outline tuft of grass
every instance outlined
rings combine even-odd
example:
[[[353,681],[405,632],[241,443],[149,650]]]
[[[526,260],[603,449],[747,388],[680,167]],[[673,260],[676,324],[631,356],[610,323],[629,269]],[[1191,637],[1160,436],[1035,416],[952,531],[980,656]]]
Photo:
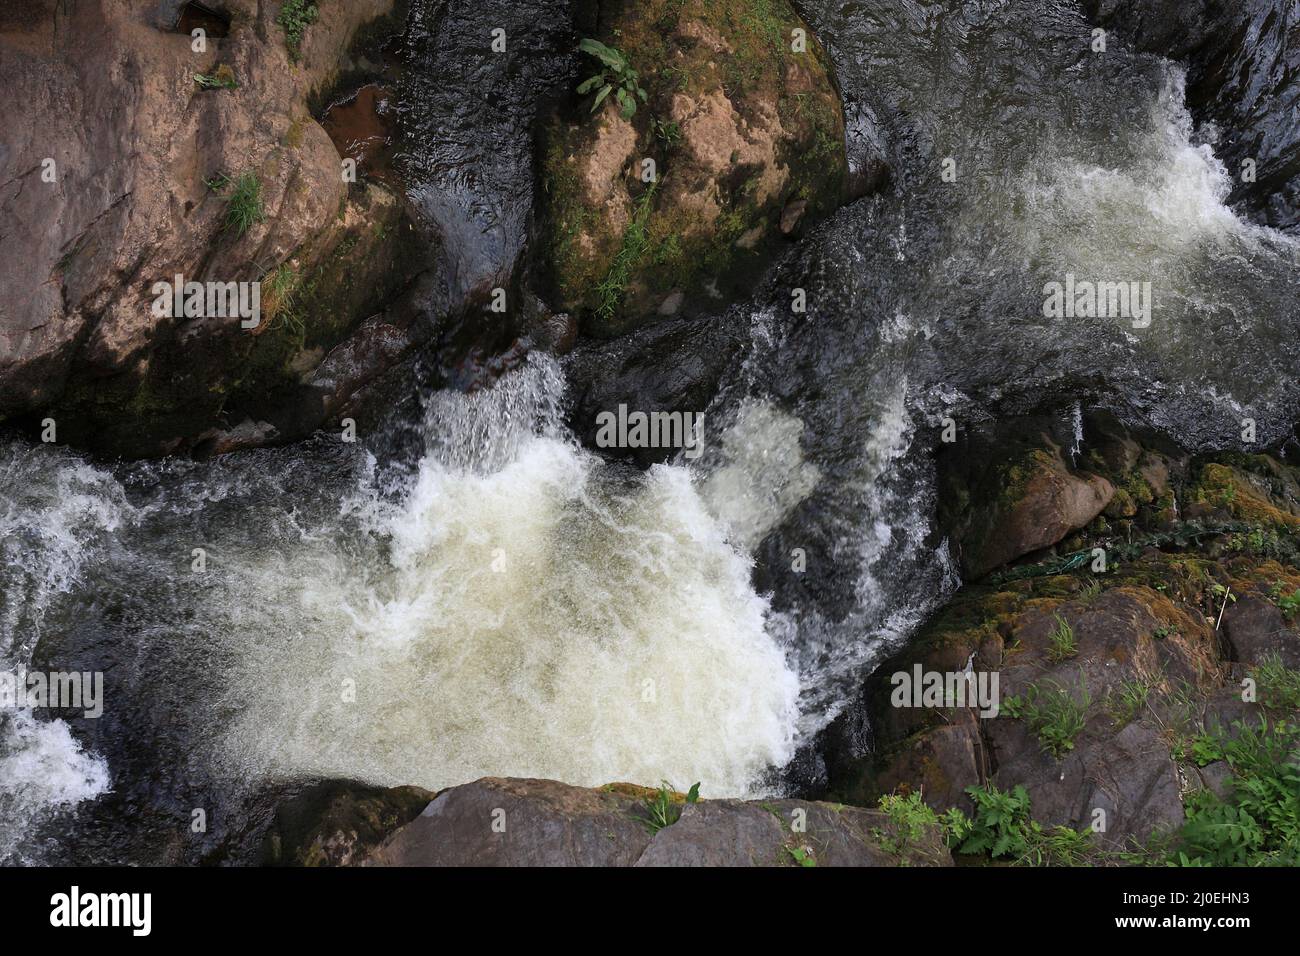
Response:
[[[1122,682],[1108,694],[1108,709],[1118,727],[1122,727],[1131,722],[1147,708],[1152,689],[1149,684],[1137,677]]]
[[[1271,652],[1262,659],[1255,669],[1255,675],[1261,704],[1268,709],[1277,710],[1300,711],[1300,672],[1286,667],[1277,652]]]
[[[266,220],[261,190],[261,184],[256,174],[249,172],[240,175],[233,183],[224,173],[204,182],[213,192],[221,193],[228,187],[233,186],[233,190],[225,198],[226,206],[222,229],[235,232],[236,237],[242,237],[254,224]]]
[[[634,269],[651,244],[648,225],[653,208],[653,199],[658,184],[651,184],[639,199],[630,222],[625,231],[622,245],[609,270],[595,289],[599,300],[596,311],[602,319],[612,319],[617,313],[622,303],[626,288]]]
[[[1036,684],[1029,684],[1023,696],[1009,698],[1003,705],[1003,712],[1013,718],[1025,719],[1044,751],[1059,759],[1074,749],[1074,739],[1084,728],[1091,697],[1085,685],[1081,685],[1081,695],[1079,701],[1064,687],[1054,684],[1045,689]]]
[[[302,275],[288,262],[284,262],[263,277],[262,313],[267,319],[277,321],[280,326],[300,335],[305,329],[305,323],[299,307],[299,296],[302,286]],[[263,328],[270,327],[264,323]]]
[[[1054,663],[1059,663],[1076,656],[1078,651],[1077,639],[1071,626],[1061,615],[1056,616],[1057,625],[1049,635],[1049,643],[1048,658]]]
[[[193,75],[194,82],[203,89],[226,89],[233,90],[239,87],[231,67],[225,64],[221,64],[210,74],[197,73]]]
[[[284,0],[277,15],[276,22],[284,31],[286,47],[295,61],[299,58],[302,43],[307,27],[316,22],[319,17],[319,11],[313,0]]]

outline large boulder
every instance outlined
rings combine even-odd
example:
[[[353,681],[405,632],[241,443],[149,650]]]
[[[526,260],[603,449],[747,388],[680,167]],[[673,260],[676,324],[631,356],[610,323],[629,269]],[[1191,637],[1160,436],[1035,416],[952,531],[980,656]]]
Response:
[[[352,328],[405,282],[411,264],[395,244],[411,233],[401,202],[375,185],[345,183],[338,151],[312,113],[340,76],[355,69],[349,50],[362,28],[394,13],[394,0],[324,3],[296,45],[277,22],[280,5],[231,0],[226,30],[211,30],[202,49],[176,27],[180,4],[97,0],[72,4],[27,0],[0,10],[0,76],[11,93],[0,106],[0,221],[0,420],[38,412],[58,422],[58,439],[127,454],[159,454],[199,444],[224,422],[269,439],[312,430],[324,415],[322,401],[296,403],[293,393]],[[262,282],[262,323],[251,330],[226,317],[155,315],[153,285],[178,275],[186,281]],[[245,226],[230,225],[231,201],[241,176],[257,187]],[[303,415],[274,420],[277,408],[302,408]]]
[[[582,314],[585,331],[600,336],[618,335],[652,318],[707,309],[745,284],[774,247],[841,203],[846,185],[844,119],[827,55],[787,0],[756,3],[741,0],[650,0],[602,3],[597,37],[638,76],[628,96],[634,107],[619,104],[617,89],[591,112],[600,83],[555,116],[545,132],[541,163],[546,202],[543,254],[552,269],[557,307]],[[618,70],[590,56],[583,77],[601,72],[617,84]]]
[[[941,503],[943,523],[951,535],[966,578],[974,580],[1019,557],[1054,545],[1098,516],[1116,495],[1113,485],[1103,477],[1074,469],[1066,461],[1061,446],[1035,421],[966,436],[945,453]]]
[[[441,792],[415,820],[393,833],[365,862],[374,866],[831,866],[942,865],[952,862],[937,830],[906,834],[884,812],[798,800],[707,800],[687,804],[679,793],[669,795],[677,820],[657,829],[649,825],[647,801],[657,798],[655,791],[622,783],[589,790],[546,780],[486,778]]]

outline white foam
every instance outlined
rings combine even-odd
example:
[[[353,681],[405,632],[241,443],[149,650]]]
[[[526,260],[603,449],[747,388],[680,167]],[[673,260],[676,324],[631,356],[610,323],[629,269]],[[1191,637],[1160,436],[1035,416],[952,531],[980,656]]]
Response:
[[[793,753],[799,682],[766,629],[767,604],[749,587],[750,562],[733,548],[682,467],[657,466],[642,478],[629,479],[552,430],[553,362],[537,359],[489,392],[435,398],[430,420],[460,429],[474,447],[457,446],[454,432],[441,433],[404,500],[368,513],[387,546],[361,562],[355,548],[343,559],[333,547],[305,547],[282,563],[243,554],[241,602],[267,611],[228,635],[238,663],[223,704],[240,712],[224,742],[231,772],[359,777],[377,783],[443,787],[490,774],[551,777],[586,786],[617,780],[687,786],[699,780],[712,796],[750,793],[766,767],[785,763]]]

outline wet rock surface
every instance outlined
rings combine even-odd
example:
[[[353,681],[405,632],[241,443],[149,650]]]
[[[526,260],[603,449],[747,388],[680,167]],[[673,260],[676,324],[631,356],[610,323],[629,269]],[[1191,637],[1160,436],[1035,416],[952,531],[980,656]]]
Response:
[[[1294,77],[1300,66],[1300,12],[1286,0],[1250,0],[1225,4],[1211,0],[1085,0],[1084,7],[1095,21],[1118,31],[1122,37],[1142,50],[1180,60],[1189,66],[1189,103],[1198,119],[1216,124],[1220,130],[1216,149],[1235,178],[1231,200],[1240,203],[1256,220],[1293,233],[1300,225],[1300,118],[1285,105],[1293,96]]]
[[[1286,678],[1278,666],[1294,668],[1300,637],[1277,600],[1300,584],[1296,547],[1289,528],[1293,469],[1263,455],[1194,457],[1132,435],[1104,414],[1086,419],[1079,460],[1128,496],[1120,518],[1097,514],[1079,534],[960,591],[901,652],[875,671],[863,695],[875,740],[875,752],[854,762],[833,756],[829,792],[838,798],[865,804],[890,791],[919,792],[932,807],[972,809],[967,787],[1025,788],[1040,824],[1081,829],[1105,821],[1093,842],[1114,852],[1169,838],[1185,823],[1187,802],[1199,791],[1231,792],[1232,775],[1222,764],[1192,759],[1190,741],[1205,732],[1241,733],[1241,728],[1297,717],[1290,697],[1262,692],[1243,700],[1243,678],[1265,685]],[[896,706],[897,675],[917,673],[999,675],[1000,713],[989,715],[972,699],[964,706]],[[1035,433],[1034,420],[1007,424],[1024,435]],[[1055,720],[1069,710],[1077,716],[1066,733]],[[1105,571],[1095,568],[1096,548],[1106,555]]]

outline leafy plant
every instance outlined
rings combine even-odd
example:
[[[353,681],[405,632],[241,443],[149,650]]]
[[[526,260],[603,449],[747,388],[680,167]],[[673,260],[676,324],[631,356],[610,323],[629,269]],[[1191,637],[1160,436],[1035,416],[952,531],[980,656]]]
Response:
[[[792,859],[801,867],[817,867],[817,862],[807,848],[786,846],[785,849]]]
[[[1283,587],[1280,582],[1275,584],[1271,592],[1274,603],[1282,612],[1284,617],[1290,620],[1300,609],[1300,588],[1289,594],[1283,593]]]
[[[1074,739],[1085,726],[1087,709],[1092,701],[1085,684],[1081,686],[1081,695],[1078,702],[1068,690],[1058,685],[1045,689],[1030,683],[1023,696],[1009,698],[1003,705],[1003,712],[1013,718],[1025,719],[1044,750],[1058,759],[1074,748]]]
[[[668,782],[664,781],[654,796],[644,801],[647,817],[641,820],[652,834],[677,822],[681,815],[683,803],[698,803],[700,783],[695,783],[685,796],[683,802],[678,802],[675,791]]]
[[[656,118],[651,121],[652,130],[656,138],[660,140],[669,148],[675,146],[680,140],[682,136],[681,125],[674,121],[664,121]]]
[[[1217,734],[1214,743],[1205,742],[1206,755],[1217,752],[1233,771],[1230,796],[1226,801],[1209,791],[1199,791],[1187,800],[1187,820],[1180,832],[1178,845],[1169,862],[1182,866],[1300,865],[1300,730],[1284,721],[1271,724],[1263,717],[1257,727],[1238,721],[1233,726],[1237,733],[1234,739]]]
[[[197,73],[193,75],[194,82],[203,89],[236,89],[238,85],[231,67],[225,64],[221,64],[210,74]]]
[[[233,183],[224,173],[204,182],[214,192],[220,193],[233,184],[233,190],[226,198],[226,206],[222,230],[234,230],[236,237],[242,237],[254,224],[265,220],[265,216],[261,190],[261,183],[256,174],[249,172],[241,175]]]
[[[1048,658],[1054,663],[1059,663],[1077,655],[1078,651],[1077,639],[1071,626],[1061,615],[1056,616],[1057,625],[1049,635],[1049,645]]]
[[[1064,826],[1045,828],[1030,817],[1030,798],[1026,789],[1018,785],[1008,793],[990,785],[985,787],[969,787],[966,791],[975,806],[975,813],[970,822],[967,835],[956,851],[963,854],[987,854],[994,859],[1007,859],[1019,865],[1080,865],[1091,850],[1089,831],[1076,831]]]
[[[277,15],[276,22],[284,31],[286,46],[294,60],[297,60],[300,53],[302,41],[307,27],[316,22],[319,17],[319,11],[313,0],[284,0]]]
[[[579,49],[602,63],[602,69],[582,82],[577,89],[579,96],[595,92],[591,113],[595,112],[612,93],[624,119],[630,119],[636,112],[638,100],[642,103],[647,102],[648,94],[640,85],[637,72],[633,70],[622,52],[588,37],[580,42]]]

